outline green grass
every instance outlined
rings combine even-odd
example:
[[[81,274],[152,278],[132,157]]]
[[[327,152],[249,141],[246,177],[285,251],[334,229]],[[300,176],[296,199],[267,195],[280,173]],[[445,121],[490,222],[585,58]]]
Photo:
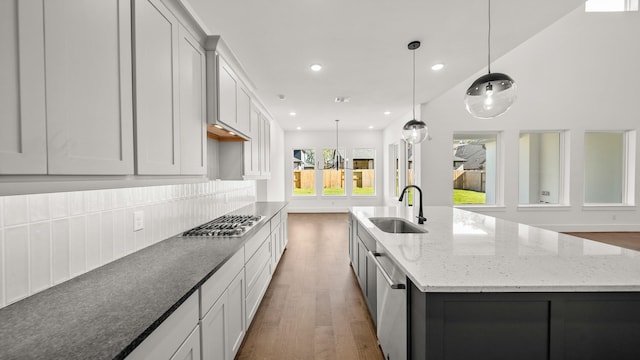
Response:
[[[372,187],[361,187],[363,188],[354,187],[353,190],[353,195],[374,195],[375,193],[374,188]]]
[[[345,190],[342,188],[324,188],[323,191],[323,195],[343,195],[345,194]]]
[[[295,195],[314,195],[315,193],[315,189],[311,188],[304,189],[294,188],[293,193]]]
[[[453,192],[453,196],[454,204],[486,204],[486,194],[482,192],[478,192],[474,191],[454,189]]]

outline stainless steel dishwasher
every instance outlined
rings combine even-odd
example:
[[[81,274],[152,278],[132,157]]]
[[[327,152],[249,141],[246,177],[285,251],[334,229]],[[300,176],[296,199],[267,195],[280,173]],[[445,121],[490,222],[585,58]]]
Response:
[[[376,245],[376,252],[369,251],[368,255],[373,261],[377,268],[377,334],[379,342],[386,360],[405,360],[407,356],[407,320],[406,275],[384,252],[380,245]]]

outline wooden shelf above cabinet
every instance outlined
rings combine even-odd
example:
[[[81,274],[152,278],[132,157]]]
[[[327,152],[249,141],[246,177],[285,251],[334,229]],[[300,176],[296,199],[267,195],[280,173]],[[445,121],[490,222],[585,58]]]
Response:
[[[228,131],[224,129],[219,128],[213,125],[207,124],[207,136],[208,138],[222,142],[243,142],[247,140],[237,135],[233,135]]]

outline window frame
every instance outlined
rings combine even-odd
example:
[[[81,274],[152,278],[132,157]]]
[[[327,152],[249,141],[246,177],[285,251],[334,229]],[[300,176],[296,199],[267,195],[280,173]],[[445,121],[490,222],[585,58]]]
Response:
[[[474,204],[453,204],[454,207],[464,208],[468,208],[488,210],[501,210],[505,208],[504,201],[504,175],[505,163],[504,158],[505,154],[504,147],[504,130],[484,130],[482,131],[455,131],[452,133],[451,144],[453,144],[457,137],[471,139],[476,138],[480,138],[484,135],[495,135],[496,144],[495,155],[495,186],[494,193],[495,199],[494,203]],[[453,202],[453,181],[452,184],[451,192],[452,196],[452,204]]]
[[[518,199],[517,197],[518,208],[561,208],[569,206],[570,184],[569,180],[570,176],[569,146],[570,140],[570,133],[566,130],[521,130],[518,134],[518,145],[523,134],[542,134],[557,133],[559,136],[559,151],[558,188],[558,203],[520,203],[520,176],[522,175],[520,172],[520,152],[518,152]]]
[[[635,207],[635,197],[636,155],[637,134],[636,130],[585,130],[583,134],[583,178],[582,201],[584,209],[605,209],[610,208],[612,209],[630,207]],[[612,202],[608,203],[602,202],[603,203],[586,202],[587,183],[586,164],[586,143],[585,138],[588,133],[611,133],[622,134],[622,146],[621,153],[622,157],[621,190],[621,202],[617,203]]]
[[[373,172],[374,176],[373,185],[373,194],[355,194],[354,192],[355,188],[352,184],[350,195],[354,197],[360,198],[371,197],[377,197],[377,179],[378,175],[377,171],[377,153],[375,147],[356,147],[351,149],[352,156],[351,161],[352,167],[348,170],[351,170],[351,175],[349,178],[353,179],[353,172],[356,170],[354,166],[356,158],[355,157],[355,152],[358,150],[371,150],[373,153]]]

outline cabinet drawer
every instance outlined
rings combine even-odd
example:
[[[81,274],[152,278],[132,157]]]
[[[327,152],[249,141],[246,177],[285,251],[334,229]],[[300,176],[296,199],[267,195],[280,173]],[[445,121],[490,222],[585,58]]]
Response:
[[[367,249],[368,250],[375,251],[376,249],[376,241],[366,230],[360,223],[358,223],[357,228],[357,235],[364,244]]]
[[[269,262],[270,256],[270,241],[264,241],[260,248],[256,252],[252,258],[248,260],[245,266],[246,276],[246,284],[247,294],[253,288],[256,281],[260,274],[260,270],[264,267],[264,264]]]
[[[244,265],[244,251],[241,249],[237,252],[203,284],[200,289],[200,300],[201,305],[200,312],[200,318],[203,318],[222,294],[228,286],[242,269]]]
[[[126,359],[128,360],[151,359],[157,360],[168,359],[175,353],[192,332],[194,328],[198,325],[198,298],[197,293],[194,293],[144,340]]]
[[[261,229],[249,240],[245,244],[245,258],[247,262],[251,258],[256,251],[261,246],[265,239],[269,236],[270,232],[270,227],[268,223],[263,225]]]
[[[270,271],[269,262],[267,261],[264,266],[259,273],[254,285],[252,289],[247,292],[245,310],[247,320],[246,327],[248,329],[251,322],[256,313],[259,306],[262,298],[269,284],[270,280]]]
[[[281,222],[280,212],[273,217],[271,218],[270,223],[271,232],[273,232],[278,226]]]

